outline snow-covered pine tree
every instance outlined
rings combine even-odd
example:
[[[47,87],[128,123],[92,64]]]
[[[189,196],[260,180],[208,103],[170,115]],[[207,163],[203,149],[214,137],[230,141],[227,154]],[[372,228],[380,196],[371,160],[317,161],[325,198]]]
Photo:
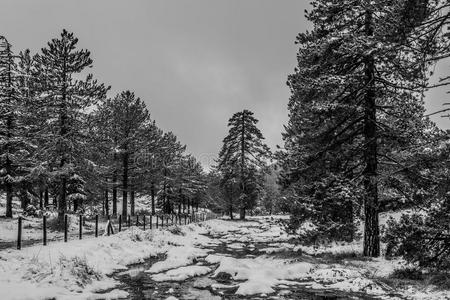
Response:
[[[74,79],[74,75],[78,74],[93,65],[89,50],[77,50],[78,39],[73,34],[63,29],[60,37],[51,40],[45,48],[35,57],[37,69],[40,74],[41,88],[38,98],[40,105],[40,110],[35,112],[46,119],[40,135],[42,147],[39,154],[44,157],[52,171],[52,175],[58,184],[58,221],[62,224],[67,205],[67,182],[70,176],[84,161],[87,153],[85,141],[84,128],[86,116],[98,101],[106,97],[108,88],[94,80],[90,73],[85,80]]]
[[[233,115],[228,122],[229,132],[223,141],[223,145],[218,158],[218,170],[228,177],[233,178],[239,182],[240,188],[240,192],[238,196],[239,204],[240,218],[244,220],[246,209],[251,209],[255,203],[255,197],[257,183],[255,175],[266,168],[267,162],[271,155],[269,147],[263,142],[264,138],[261,132],[256,126],[258,121],[250,110],[243,110],[242,112],[238,112]]]
[[[439,50],[439,25],[433,21],[439,17],[439,6],[443,1],[386,1],[352,0],[344,1],[318,0],[312,2],[313,10],[305,15],[313,25],[313,29],[298,36],[297,42],[300,46],[296,71],[287,81],[293,93],[289,104],[290,118],[284,138],[287,155],[284,161],[284,177],[291,186],[297,186],[293,195],[308,195],[312,201],[308,206],[314,211],[322,198],[315,199],[316,188],[310,178],[324,179],[330,183],[346,182],[340,190],[358,190],[350,186],[355,184],[363,190],[365,227],[364,234],[364,255],[377,257],[380,253],[378,216],[379,208],[379,186],[384,166],[395,164],[401,167],[395,156],[403,149],[407,149],[417,141],[418,133],[423,132],[426,125],[424,121],[423,93],[429,74],[429,68]],[[354,196],[342,198],[347,203],[354,200]],[[331,181],[327,179],[335,177],[338,181]]]
[[[162,181],[162,160],[160,159],[165,150],[164,146],[164,134],[162,130],[158,128],[155,122],[153,122],[144,128],[145,143],[142,145],[138,160],[141,169],[144,173],[139,183],[146,194],[150,195],[151,201],[150,209],[153,216],[156,212],[156,197],[159,182]]]
[[[11,46],[4,36],[0,36],[0,154],[0,185],[6,190],[6,217],[12,217],[12,203],[13,195],[20,194],[22,202],[22,207],[26,208],[30,201],[30,197],[34,197],[31,184],[32,179],[30,175],[32,174],[35,163],[33,156],[35,148],[28,134],[32,126],[28,120],[30,110],[28,110],[27,106],[29,99],[26,88],[23,84],[25,76],[17,63],[18,57],[13,54]]]
[[[157,161],[160,166],[160,181],[158,184],[159,189],[157,194],[158,198],[158,204],[164,213],[169,213],[173,208],[174,203],[173,203],[168,199],[171,193],[174,194],[177,187],[176,179],[182,179],[181,175],[183,171],[181,167],[183,158],[183,154],[186,149],[186,146],[181,144],[177,138],[171,131],[163,135],[160,146],[161,146]]]
[[[46,122],[40,115],[35,113],[39,108],[36,99],[40,89],[40,82],[39,74],[36,68],[35,56],[31,55],[30,49],[19,52],[17,66],[20,93],[22,101],[22,106],[17,108],[20,113],[19,123],[22,124],[23,129],[21,133],[23,140],[27,144],[23,144],[22,154],[27,154],[22,156],[23,160],[23,166],[22,170],[27,174],[24,178],[24,182],[23,186],[28,186],[28,190],[32,193],[38,195],[39,201],[39,208],[43,209],[44,205],[48,205],[48,192],[46,192],[49,184],[49,173],[44,159],[39,156],[39,152],[37,151],[40,147],[38,138],[42,123]],[[22,198],[28,200],[30,199]]]
[[[146,126],[151,123],[149,113],[144,102],[132,92],[128,91],[123,91],[106,104],[106,109],[109,109],[111,119],[110,120],[112,140],[116,147],[113,151],[120,160],[122,180],[122,214],[125,218],[128,213],[128,196],[131,191],[129,185],[130,176],[132,176],[131,171],[134,167],[134,159],[140,148],[140,142]],[[134,206],[131,211],[134,213]]]
[[[20,106],[20,94],[18,90],[18,84],[17,67],[13,53],[11,49],[11,45],[4,36],[0,36],[0,125],[0,149],[1,153],[0,160],[1,164],[0,168],[0,183],[6,192],[6,217],[12,217],[12,204],[14,184],[16,180],[15,169],[16,160],[15,155],[19,149],[15,145],[15,140],[17,137],[16,125],[17,119],[17,107]]]

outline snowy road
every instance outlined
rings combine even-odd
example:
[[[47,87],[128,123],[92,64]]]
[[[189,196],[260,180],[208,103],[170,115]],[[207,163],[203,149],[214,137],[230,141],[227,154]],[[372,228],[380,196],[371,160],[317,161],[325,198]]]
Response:
[[[27,247],[20,251],[11,249],[0,251],[0,299],[201,299],[445,299],[449,299],[448,292],[419,289],[414,286],[403,286],[401,290],[391,288],[384,279],[403,263],[399,260],[369,259],[357,255],[362,246],[358,243],[329,246],[325,248],[316,248],[305,246],[293,236],[288,235],[283,231],[277,218],[259,217],[247,221],[211,220],[200,223],[144,231],[134,226],[115,235],[60,243],[56,242],[44,247],[39,245]]]
[[[205,232],[201,232],[199,240],[193,243],[195,248],[174,247],[165,255],[147,260],[143,263],[132,266],[128,271],[115,273],[114,278],[121,282],[120,289],[126,290],[132,299],[337,299],[374,299],[382,296],[395,297],[395,293],[371,280],[362,278],[362,274],[355,270],[348,270],[324,264],[323,259],[302,253],[302,247],[297,246],[294,238],[287,235],[279,228],[277,220],[260,218],[245,222],[237,221],[214,220],[203,225]]]

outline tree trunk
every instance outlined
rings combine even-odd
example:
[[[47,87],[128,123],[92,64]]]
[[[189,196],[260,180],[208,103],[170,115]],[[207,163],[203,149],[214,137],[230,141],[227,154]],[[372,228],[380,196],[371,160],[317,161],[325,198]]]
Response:
[[[187,198],[187,213],[190,214],[190,200],[191,199]]]
[[[122,201],[122,215],[123,217],[127,217],[127,204],[128,180],[128,154],[126,151],[123,155],[123,191],[122,196],[123,194]]]
[[[39,209],[42,210],[43,208],[43,192],[40,188],[39,193]]]
[[[109,214],[109,202],[108,193],[108,189],[105,189],[104,205],[105,214],[108,216]]]
[[[230,205],[229,210],[230,219],[233,220],[234,219],[233,214],[233,207],[234,206]]]
[[[135,191],[131,191],[130,194],[130,205],[131,215],[134,216],[135,214]]]
[[[240,219],[243,220],[245,219],[246,212],[244,207],[243,209],[241,206],[240,211]]]
[[[63,224],[64,220],[64,216],[66,212],[66,198],[67,182],[65,177],[63,174],[63,177],[61,181],[60,196],[58,206],[58,222],[59,224]]]
[[[67,49],[63,59],[62,82],[61,96],[60,116],[60,139],[63,141],[61,146],[60,171],[65,167],[67,151],[65,143],[66,136],[68,132],[68,126],[67,122],[68,114],[66,105],[67,97],[67,72],[66,67]],[[67,181],[66,174],[63,174],[61,179],[60,192],[60,196],[58,206],[58,223],[63,224],[64,220],[64,216],[66,212],[66,208],[67,204],[66,202],[67,186]]]
[[[48,207],[49,203],[49,194],[48,187],[46,187],[44,193],[44,207]]]
[[[13,214],[12,209],[12,205],[13,195],[12,184],[8,182],[5,184],[6,194],[6,217],[8,218],[12,218]]]
[[[364,111],[364,135],[366,147],[364,150],[365,169],[363,174],[364,194],[364,209],[365,217],[364,240],[364,247],[363,252],[364,256],[378,257],[380,253],[379,224],[378,217],[378,210],[377,163],[377,142],[376,119],[376,109],[374,79],[375,65],[373,55],[369,54],[365,59],[365,78],[367,89],[365,94]],[[365,28],[367,36],[373,36],[372,19],[372,12],[366,11],[366,18]]]
[[[114,168],[112,181],[113,183],[112,193],[112,197],[113,215],[116,216],[117,214],[117,169],[116,164],[117,156],[115,152],[113,157],[114,163]]]
[[[152,182],[151,187],[151,212],[153,216],[155,213],[155,187],[154,182]]]

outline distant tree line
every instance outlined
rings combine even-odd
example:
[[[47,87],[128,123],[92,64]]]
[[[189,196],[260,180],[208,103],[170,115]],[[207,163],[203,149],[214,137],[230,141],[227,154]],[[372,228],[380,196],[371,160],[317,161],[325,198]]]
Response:
[[[154,214],[159,207],[164,213],[176,212],[187,212],[204,200],[206,188],[205,175],[199,162],[192,156],[186,153],[185,148],[172,132],[163,132],[151,118],[145,103],[131,91],[124,91],[109,99],[107,93],[110,88],[94,79],[92,74],[84,74],[93,64],[89,50],[77,48],[78,38],[64,29],[59,37],[51,40],[40,52],[33,55],[28,49],[14,54],[11,45],[4,36],[0,36],[0,185],[6,195],[6,217],[13,217],[12,205],[14,196],[19,199],[24,210],[30,203],[42,209],[52,206],[57,209],[60,222],[66,212],[80,212],[89,207],[107,214],[119,214],[118,201],[122,203],[121,212],[124,216],[136,214],[135,201],[137,195],[147,195],[151,200],[148,209]]]

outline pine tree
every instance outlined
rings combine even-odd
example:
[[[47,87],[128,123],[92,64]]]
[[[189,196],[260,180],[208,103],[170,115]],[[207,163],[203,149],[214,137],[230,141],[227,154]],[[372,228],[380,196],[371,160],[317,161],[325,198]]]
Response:
[[[290,118],[284,138],[287,155],[284,159],[284,178],[287,185],[294,189],[294,194],[306,195],[313,200],[312,208],[320,207],[323,196],[315,197],[318,182],[311,181],[323,179],[327,185],[339,183],[339,189],[357,190],[361,187],[364,205],[364,255],[377,257],[380,253],[378,219],[381,175],[387,165],[397,164],[396,154],[418,142],[419,133],[426,129],[422,96],[429,74],[429,68],[434,61],[430,56],[437,56],[441,40],[431,37],[436,34],[431,27],[438,26],[434,22],[440,1],[386,1],[380,2],[365,0],[343,1],[317,0],[312,3],[314,9],[305,16],[313,23],[313,31],[300,34],[296,40],[300,47],[296,72],[287,79],[293,94],[289,104]],[[341,199],[346,203],[356,201],[355,195],[348,195]]]
[[[0,159],[0,185],[6,189],[6,217],[12,217],[12,199],[15,194],[19,196],[22,208],[25,208],[30,202],[30,197],[34,197],[31,184],[33,180],[35,162],[33,155],[36,147],[31,140],[29,134],[33,126],[29,121],[29,116],[30,110],[26,107],[29,103],[29,96],[24,82],[26,75],[23,71],[20,56],[15,56],[11,50],[11,46],[5,38],[0,36],[0,136],[0,148],[1,152]]]
[[[1,165],[1,185],[4,186],[6,193],[6,217],[12,217],[12,207],[13,189],[15,181],[15,155],[17,152],[15,145],[17,116],[16,109],[20,101],[19,97],[17,72],[17,68],[11,48],[11,46],[4,36],[0,36],[0,110],[1,117],[0,122],[0,143],[1,155],[0,159]]]
[[[64,29],[60,37],[53,39],[36,57],[37,67],[41,77],[41,92],[38,99],[42,104],[39,113],[47,119],[41,135],[41,144],[45,145],[41,150],[41,155],[45,156],[54,177],[58,184],[58,218],[60,223],[62,222],[67,208],[67,182],[69,178],[85,158],[84,129],[86,116],[95,104],[106,96],[108,88],[94,80],[90,73],[85,80],[78,80],[73,77],[92,65],[92,61],[89,50],[77,50],[78,39]]]
[[[219,154],[218,163],[218,169],[228,178],[238,180],[240,187],[240,191],[238,196],[240,216],[241,220],[245,218],[245,210],[254,206],[255,200],[254,196],[257,191],[255,174],[265,168],[270,155],[270,151],[267,145],[263,143],[264,138],[260,131],[256,126],[258,121],[248,109],[241,112],[235,113],[230,119],[228,123],[229,131],[228,135],[224,138],[222,148]]]
[[[164,213],[169,213],[173,208],[173,204],[170,200],[170,194],[176,193],[172,189],[176,189],[177,185],[177,179],[181,181],[181,175],[183,171],[181,167],[184,152],[186,147],[179,142],[177,138],[171,131],[163,135],[160,146],[162,151],[159,154],[158,159],[161,174],[158,193],[157,192],[159,205]],[[186,204],[183,200],[183,207],[184,209]]]
[[[129,91],[124,91],[117,95],[114,99],[107,101],[105,109],[109,110],[110,116],[110,128],[112,140],[116,148],[112,149],[114,153],[114,161],[120,158],[122,181],[122,214],[125,218],[128,213],[128,196],[132,191],[129,185],[129,180],[132,175],[130,172],[134,167],[133,163],[135,156],[139,149],[140,141],[146,126],[151,122],[149,113],[144,102],[133,93]],[[114,175],[113,180],[116,179]]]

